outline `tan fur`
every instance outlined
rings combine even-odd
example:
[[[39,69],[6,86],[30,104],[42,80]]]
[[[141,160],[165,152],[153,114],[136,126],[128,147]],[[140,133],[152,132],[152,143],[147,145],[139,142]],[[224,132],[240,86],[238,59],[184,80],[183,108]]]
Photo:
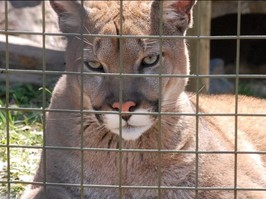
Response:
[[[34,180],[40,182],[47,181],[46,192],[43,186],[33,186],[24,194],[23,199],[34,199],[47,198],[51,199],[80,198],[111,198],[136,198],[191,199],[196,197],[204,199],[232,199],[235,195],[240,199],[259,199],[266,198],[266,191],[252,191],[266,187],[265,155],[243,153],[248,152],[265,151],[265,116],[256,116],[251,114],[265,114],[266,101],[257,99],[239,96],[237,110],[234,96],[213,96],[199,95],[198,101],[195,94],[188,94],[184,92],[188,79],[181,76],[189,74],[189,65],[187,49],[184,39],[146,39],[126,38],[121,41],[115,37],[94,37],[86,36],[68,36],[68,46],[66,52],[67,63],[66,71],[77,72],[77,74],[63,75],[55,87],[46,120],[46,133],[45,142],[47,149],[43,152],[39,169]],[[84,2],[85,11],[77,1],[60,1],[50,0],[53,7],[59,15],[59,23],[62,31],[68,33],[82,33],[109,35],[184,35],[192,22],[191,18],[194,1],[124,1],[123,19],[120,19],[120,1],[104,1]],[[118,136],[109,126],[115,125],[108,118],[118,119],[118,116],[103,113],[96,117],[94,111],[118,111],[112,109],[111,104],[120,101],[135,101],[138,106],[136,110],[129,113],[138,125],[152,120],[152,126],[143,132],[139,130],[130,132],[130,128],[137,130],[137,126],[123,127]],[[142,59],[152,54],[160,52],[160,44],[163,50],[162,68],[159,67],[160,63],[151,67],[141,68]],[[181,77],[137,77],[101,76],[105,73],[119,74],[121,70],[127,74],[177,74]],[[100,75],[90,75],[93,71],[84,65],[82,58],[89,60],[97,60],[105,67]],[[159,112],[163,113],[159,116],[141,116],[133,115],[141,111],[147,113]],[[163,21],[159,16],[160,5],[163,5]],[[68,183],[64,186],[54,186],[48,183]],[[73,184],[80,185],[85,184],[82,191],[79,186],[70,186]],[[234,117],[235,113],[250,115]],[[87,50],[82,56],[83,44]],[[107,188],[94,187],[98,185],[111,187]],[[210,114],[232,114],[220,116]],[[118,185],[127,186],[120,190]],[[123,92],[119,93],[122,82]],[[137,134],[133,139],[130,133]],[[146,186],[141,189],[134,186]],[[155,188],[161,186],[160,192]],[[164,23],[160,29],[160,21]],[[119,66],[122,59],[123,67]],[[237,147],[235,136],[237,132]],[[164,152],[158,153],[158,148]],[[233,191],[236,186],[239,191]],[[129,135],[124,134],[128,129]],[[122,152],[118,149],[128,150]],[[84,25],[78,25],[83,21]],[[160,97],[160,86],[162,97]]]

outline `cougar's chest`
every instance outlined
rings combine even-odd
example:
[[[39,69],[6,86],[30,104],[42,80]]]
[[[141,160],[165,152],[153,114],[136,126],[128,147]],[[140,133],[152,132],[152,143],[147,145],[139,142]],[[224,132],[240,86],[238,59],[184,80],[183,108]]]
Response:
[[[142,158],[136,154],[128,152],[122,153],[118,151],[89,151],[84,153],[84,183],[93,186],[84,189],[87,198],[119,198],[119,185],[129,187],[138,186],[136,187],[145,186],[156,186],[157,182],[157,175],[155,170],[149,167],[143,163],[139,162],[138,158]],[[157,194],[156,190],[134,189],[127,188],[122,190],[124,198],[156,198]]]

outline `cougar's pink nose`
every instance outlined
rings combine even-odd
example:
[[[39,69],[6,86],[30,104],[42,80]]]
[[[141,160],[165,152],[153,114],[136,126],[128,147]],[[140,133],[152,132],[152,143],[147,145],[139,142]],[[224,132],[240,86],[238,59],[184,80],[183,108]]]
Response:
[[[118,110],[119,111],[121,107],[122,110],[120,111],[125,112],[133,112],[134,110],[135,105],[136,107],[136,103],[132,101],[129,101],[122,103],[120,108],[120,103],[118,102],[116,102],[112,104],[112,108],[115,110]]]

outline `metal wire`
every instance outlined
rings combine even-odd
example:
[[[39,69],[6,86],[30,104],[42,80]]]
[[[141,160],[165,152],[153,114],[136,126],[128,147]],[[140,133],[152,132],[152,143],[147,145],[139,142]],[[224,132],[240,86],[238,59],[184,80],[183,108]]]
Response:
[[[10,145],[9,147],[10,141],[10,123],[8,115],[9,115],[9,108],[8,110],[9,104],[9,94],[10,84],[10,80],[8,72],[10,66],[9,61],[10,56],[9,55],[9,38],[7,34],[6,37],[6,73],[7,71],[6,78],[6,107],[5,111],[6,115],[6,125],[7,123],[6,130],[6,140],[7,146],[6,144],[7,154],[7,193],[8,191],[7,198],[9,199],[10,197],[11,188],[10,177],[10,166],[11,168],[10,159]],[[8,29],[8,14],[7,9],[8,11],[8,5],[6,1],[5,4],[5,31],[9,30]]]
[[[161,36],[165,39],[178,39],[197,40],[201,39],[214,40],[229,40],[236,39],[249,40],[251,39],[262,40],[266,39],[266,35],[239,35],[241,36],[233,35],[213,36],[200,35],[198,36],[192,36],[186,35],[188,36],[168,35],[163,35]],[[78,33],[55,33],[47,32],[45,33],[29,31],[16,31],[8,30],[6,31],[0,30],[0,34],[9,35],[17,34],[26,35],[38,35],[43,36],[41,35],[50,36],[80,36],[80,34]],[[144,39],[148,38],[155,39],[160,39],[161,37],[157,35],[129,35],[131,34],[125,35],[115,35],[97,34],[87,33],[82,35],[87,36],[103,38],[137,38]]]
[[[159,82],[159,99],[158,106],[159,104],[158,113],[159,113],[158,118],[159,123],[158,124],[158,144],[157,161],[158,161],[157,165],[158,171],[158,198],[160,199],[162,196],[161,188],[162,184],[162,176],[161,167],[162,169],[161,162],[162,158],[161,155],[161,151],[162,145],[161,141],[162,135],[162,127],[161,123],[162,119],[160,113],[161,113],[162,97],[162,70],[163,65],[162,60],[163,49],[162,48],[163,40],[164,38],[162,37],[163,33],[163,2],[161,1],[159,6],[160,12],[159,28],[159,32],[160,40],[159,39],[160,45],[160,56],[159,65],[160,63],[159,70],[159,78],[158,76]]]
[[[196,61],[196,75],[195,73],[196,79],[196,111],[195,109],[196,117],[195,115],[196,119],[195,125],[196,129],[195,135],[196,133],[196,137],[195,156],[195,160],[196,158],[195,167],[195,199],[198,199],[198,195],[199,179],[199,138],[199,114],[198,116],[199,110],[199,93],[200,87],[199,89],[200,81],[199,75],[200,73],[200,63],[199,65],[200,59],[200,46],[199,44],[200,40],[196,40],[197,44],[197,51],[196,49],[197,54]],[[197,25],[197,36],[201,35],[199,29],[200,31],[201,18],[199,17],[195,20],[198,20]],[[200,14],[202,10],[200,4],[197,8],[198,13]]]
[[[164,153],[171,153],[176,154],[174,153],[181,154],[196,154],[194,153],[203,154],[258,154],[263,155],[261,154],[266,154],[266,151],[234,151],[236,150],[231,151],[227,150],[227,151],[220,150],[222,151],[202,151],[198,150],[196,153],[195,150],[177,150],[161,149],[159,150],[158,148],[154,149],[123,149],[123,148],[119,150],[119,148],[115,149],[105,148],[90,148],[82,147],[84,148],[78,147],[72,147],[52,146],[44,146],[46,147],[38,146],[28,146],[9,144],[8,146],[13,148],[35,149],[43,149],[43,148],[47,149],[58,150],[71,150],[75,151],[76,150],[81,151],[79,150],[88,151],[93,151],[112,152],[120,152],[118,151],[125,152],[133,152],[140,153],[138,152],[157,153],[159,152]],[[0,145],[0,147],[8,147],[6,146],[8,145]]]
[[[237,180],[238,170],[237,172],[238,162],[238,153],[237,155],[238,147],[238,101],[239,97],[238,99],[239,77],[240,59],[240,40],[238,37],[237,41],[236,58],[236,69],[235,88],[235,146],[234,165],[234,197],[235,199],[239,198],[237,196],[238,191],[237,189],[238,185]],[[241,1],[238,1],[237,24],[237,36],[240,36],[241,32]]]
[[[112,188],[118,190],[119,198],[123,199],[123,193],[125,189],[153,189],[158,191],[158,198],[162,198],[162,190],[174,189],[195,191],[195,197],[198,198],[198,190],[219,190],[234,191],[234,198],[238,198],[238,191],[266,191],[266,188],[239,188],[237,178],[238,154],[257,154],[266,155],[266,151],[242,151],[238,150],[238,116],[266,117],[266,113],[257,114],[239,113],[238,106],[238,100],[239,96],[238,92],[239,84],[239,80],[243,78],[252,79],[266,79],[266,75],[254,74],[240,74],[239,70],[240,66],[240,41],[253,39],[260,40],[266,40],[266,35],[241,35],[241,1],[238,1],[238,12],[237,35],[223,36],[207,36],[198,34],[197,36],[175,36],[163,35],[162,10],[162,6],[160,6],[160,35],[123,35],[123,0],[120,0],[120,35],[108,35],[85,33],[83,29],[80,33],[73,34],[67,33],[56,33],[46,32],[45,21],[45,1],[42,2],[42,32],[24,31],[17,31],[9,30],[8,25],[8,4],[5,0],[5,30],[0,30],[0,34],[6,35],[6,69],[0,69],[6,76],[5,85],[6,83],[6,107],[0,107],[0,111],[6,112],[7,129],[6,132],[6,144],[0,144],[0,148],[7,148],[7,179],[0,182],[7,184],[8,199],[10,198],[11,184],[27,184],[42,185],[46,191],[46,186],[57,186],[76,187],[80,188],[81,199],[85,199],[84,188],[103,188],[101,189]],[[121,115],[123,97],[124,79],[128,77],[155,77],[159,79],[159,111],[146,113],[133,113],[136,115],[157,115],[159,123],[158,148],[154,149],[124,149],[122,137],[122,118],[119,119],[120,132],[119,147],[115,149],[105,148],[88,148],[84,146],[83,125],[81,121],[81,142],[79,147],[46,146],[45,126],[47,122],[45,115],[48,112],[80,113],[82,122],[84,119],[84,114],[112,114]],[[198,67],[196,74],[192,75],[166,74],[125,74],[123,70],[124,56],[123,50],[124,40],[128,38],[147,38],[158,39],[162,45],[164,38],[165,39],[183,39],[200,41],[201,40],[231,40],[233,39],[237,41],[236,58],[236,74],[215,75],[200,74]],[[45,89],[47,85],[47,75],[76,75],[81,77],[81,92],[84,92],[84,76],[111,76],[120,78],[119,91],[119,97],[120,107],[119,112],[115,111],[106,111],[84,110],[83,108],[84,100],[82,94],[80,98],[80,109],[76,110],[68,109],[49,109],[45,108],[46,94],[44,90],[42,94],[43,108],[36,108],[10,107],[9,101],[10,81],[10,74],[17,74],[15,73],[42,75],[42,85]],[[47,36],[70,36],[85,37],[83,36],[109,38],[118,38],[120,46],[119,65],[119,73],[89,73],[82,70],[79,72],[55,71],[50,71],[46,69],[46,56],[45,52]],[[235,109],[233,113],[201,113],[199,109],[199,93],[200,95],[199,80],[202,78],[230,78],[235,79]],[[199,148],[199,118],[206,116],[230,116],[234,117],[235,123],[234,128],[235,140],[235,148],[231,151],[201,151]],[[190,116],[196,117],[196,146],[195,150],[170,150],[162,149],[161,142],[161,115]],[[174,112],[165,112],[161,111],[162,92],[162,78],[196,78],[197,82],[196,105],[196,113]],[[122,160],[123,154],[128,152],[137,153],[141,152],[158,154],[158,179],[157,186],[129,186],[123,184]],[[12,34],[35,35],[42,35],[43,50],[42,70],[10,69],[9,40],[8,36]],[[199,184],[199,154],[230,154],[234,155],[234,187],[201,187]],[[43,115],[43,145],[39,146],[29,146],[10,144],[9,120],[8,115],[10,111],[22,111],[41,112]],[[84,151],[115,152],[119,153],[118,169],[119,181],[117,185],[87,184],[84,181]],[[80,184],[62,183],[52,183],[47,181],[46,177],[47,173],[46,164],[46,150],[69,150],[80,151],[81,157],[80,163],[81,165]],[[195,187],[165,186],[162,185],[161,163],[161,154],[166,153],[195,154],[196,159],[195,172]],[[13,181],[10,177],[10,149],[14,148],[29,149],[42,149],[44,154],[44,159],[43,168],[44,178],[43,182]],[[197,52],[197,66],[199,66],[200,49],[198,47]],[[162,71],[162,61],[160,58],[160,71]],[[198,27],[201,23],[201,19],[198,17]],[[160,52],[162,55],[162,46],[160,44]],[[203,12],[199,5],[199,13]],[[82,17],[82,25],[84,19]],[[82,59],[84,55],[82,51]]]
[[[264,74],[237,74],[239,75],[233,74],[217,75],[199,74],[195,75],[195,74],[186,75],[178,74],[160,74],[162,75],[154,74],[135,74],[125,73],[124,72],[123,77],[157,77],[157,78],[161,76],[163,78],[194,78],[198,79],[203,78],[229,78],[234,79],[237,77],[240,79],[265,79],[266,75]],[[14,69],[0,70],[0,72],[2,72],[8,74],[17,74],[17,73],[21,74],[25,73],[26,74],[33,74],[40,75],[44,74],[49,75],[75,75],[82,76],[80,72],[60,71],[51,71],[47,70],[43,72],[39,70],[32,70]],[[118,73],[103,73],[105,74],[99,73],[93,73],[85,72],[84,70],[83,75],[84,76],[104,76],[108,77],[109,76],[118,77],[121,75]]]
[[[119,122],[119,149],[118,168],[119,181],[118,184],[119,184],[118,191],[119,195],[119,199],[122,199],[123,195],[123,191],[122,188],[123,184],[123,180],[122,165],[123,167],[122,160],[123,156],[122,149],[123,140],[122,139],[122,116],[121,118],[123,99],[124,77],[124,66],[123,68],[124,62],[124,58],[123,60],[124,54],[124,39],[120,37],[119,40],[119,115],[120,113]],[[120,0],[120,5],[119,24],[120,22],[119,29],[119,36],[122,36],[124,31],[123,25],[124,17],[123,13],[124,9],[124,7],[123,0]]]
[[[44,175],[43,179],[43,183],[42,185],[44,189],[44,198],[46,198],[47,192],[46,194],[47,186],[46,188],[47,175],[46,162],[47,158],[46,153],[46,147],[45,149],[46,143],[46,109],[45,111],[46,94],[45,89],[43,89],[42,94],[42,114],[43,126],[42,124],[43,130],[43,144],[42,151],[44,160],[43,163],[43,171],[42,171]],[[45,1],[42,1],[42,5],[41,3],[42,9],[42,41],[43,49],[42,53],[43,57],[42,64],[42,87],[45,88],[46,88],[46,72],[45,74],[46,68],[46,50],[45,52],[46,46],[46,38],[45,31],[46,33],[46,28],[45,23],[46,25],[45,8]]]
[[[81,165],[80,184],[80,189],[81,199],[84,199],[84,175],[85,171],[84,166],[84,149],[83,151],[84,143],[84,131],[83,133],[84,125],[84,111],[83,113],[84,96],[82,95],[80,95],[80,109],[79,111],[81,119],[80,128],[81,141],[80,142],[81,146],[80,150],[81,156]],[[86,48],[85,47],[84,40],[84,35],[85,29],[83,24],[85,24],[84,19],[85,18],[81,17],[81,22],[82,26],[81,31],[79,37],[81,38],[80,42],[83,47],[82,49]],[[80,85],[81,87],[81,93],[84,93],[84,69],[85,68],[81,67],[81,73],[80,71],[81,79]],[[81,16],[85,16],[84,9],[84,0],[81,0],[81,5],[82,5],[80,9]],[[82,51],[81,58],[83,61],[84,59],[84,51]]]

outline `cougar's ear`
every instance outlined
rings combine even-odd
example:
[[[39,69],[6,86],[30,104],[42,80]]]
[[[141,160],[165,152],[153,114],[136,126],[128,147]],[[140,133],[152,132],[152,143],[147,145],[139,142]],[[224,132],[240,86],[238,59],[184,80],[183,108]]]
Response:
[[[192,10],[197,1],[198,0],[165,0],[161,3],[160,4],[161,0],[154,0],[152,7],[152,11],[155,15],[160,16],[160,5],[164,6],[163,7],[162,12],[163,10],[162,18],[163,16],[163,22],[165,26],[169,26],[174,27],[183,32],[188,28],[192,26]]]
[[[85,14],[85,10],[80,3],[76,0],[50,0],[50,3],[52,7],[58,15],[59,19],[59,26],[61,31],[65,33],[76,33],[80,31],[82,26],[82,18]]]

